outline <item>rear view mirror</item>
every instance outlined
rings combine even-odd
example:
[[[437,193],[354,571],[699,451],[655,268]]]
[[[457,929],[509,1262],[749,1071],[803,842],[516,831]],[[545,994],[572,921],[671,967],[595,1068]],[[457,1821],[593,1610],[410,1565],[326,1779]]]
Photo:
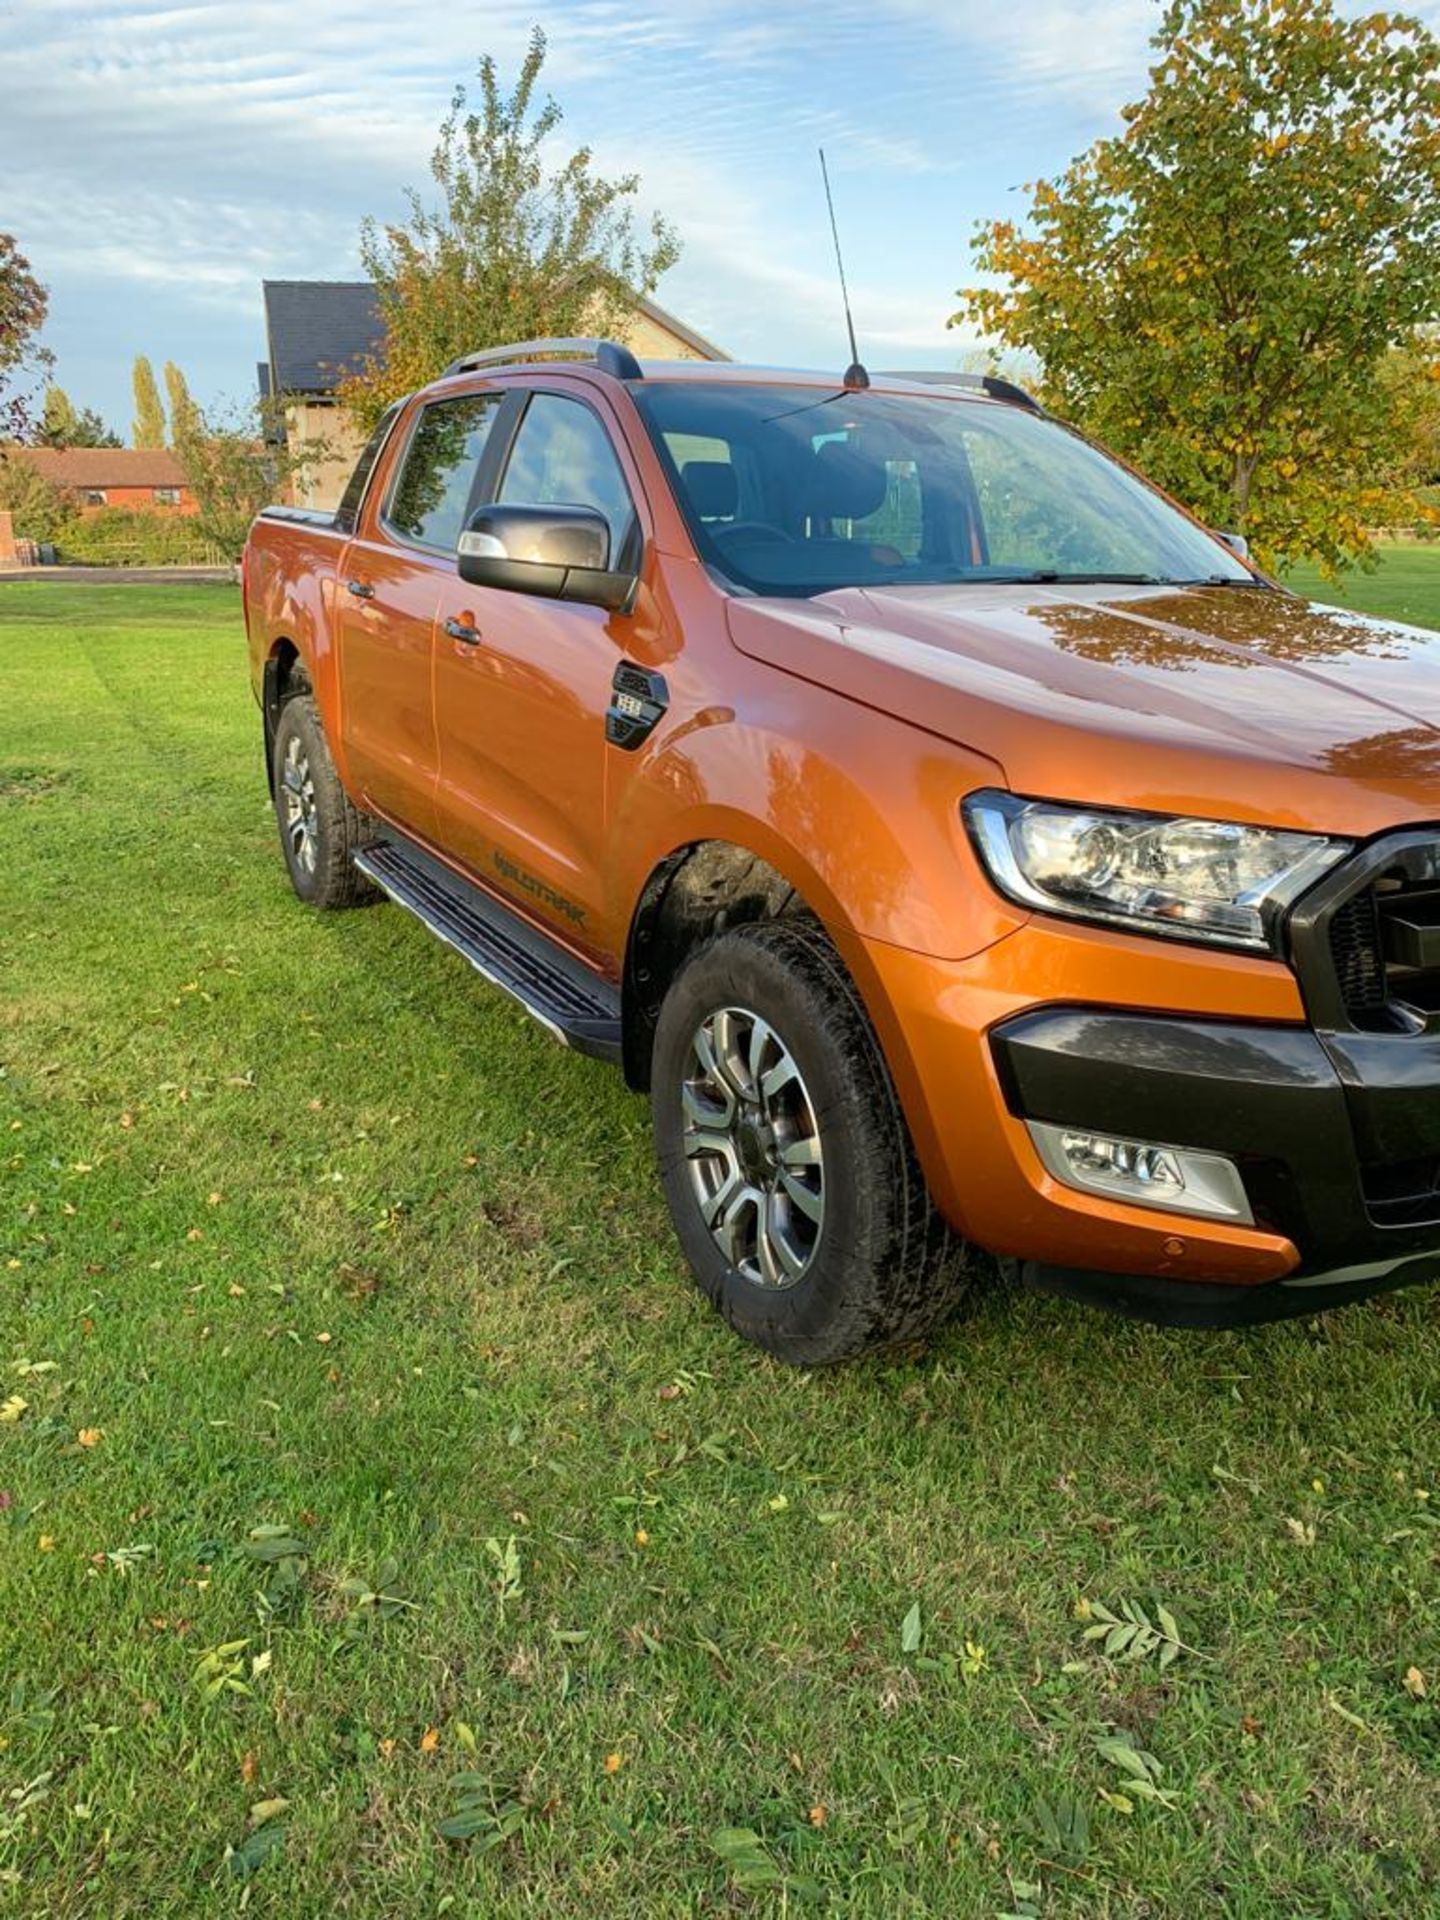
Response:
[[[477,509],[458,540],[457,571],[468,584],[596,605],[615,612],[629,604],[636,583],[634,574],[609,568],[610,530],[604,516],[589,507],[491,504]]]
[[[1246,537],[1238,533],[1212,529],[1214,536],[1241,560],[1248,559],[1249,549]]]

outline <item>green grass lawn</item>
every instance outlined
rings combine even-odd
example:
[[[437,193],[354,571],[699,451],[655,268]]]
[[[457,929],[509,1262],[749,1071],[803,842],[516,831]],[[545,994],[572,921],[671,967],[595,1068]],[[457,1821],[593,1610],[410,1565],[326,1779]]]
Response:
[[[1223,1336],[1156,1331],[993,1286],[931,1350],[806,1377],[743,1349],[693,1293],[674,1251],[652,1172],[647,1111],[606,1068],[567,1054],[394,907],[320,918],[292,900],[267,807],[232,589],[0,586],[0,946],[4,1239],[0,1254],[0,1912],[65,1916],[647,1916],[824,1910],[874,1916],[1420,1916],[1440,1900],[1440,1298],[1414,1292],[1304,1323]],[[1129,1601],[1172,1612],[1183,1652],[1110,1658],[1085,1629]]]
[[[1440,542],[1427,545],[1390,545],[1378,548],[1377,567],[1372,571],[1351,573],[1338,582],[1325,581],[1316,568],[1297,568],[1286,577],[1288,586],[1316,600],[1417,625],[1440,628]]]

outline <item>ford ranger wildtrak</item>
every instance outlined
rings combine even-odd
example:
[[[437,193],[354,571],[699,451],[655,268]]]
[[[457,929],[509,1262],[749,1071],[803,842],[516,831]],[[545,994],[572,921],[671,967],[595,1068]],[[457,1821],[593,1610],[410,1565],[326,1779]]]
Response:
[[[614,1061],[652,1100],[659,1169],[680,1244],[703,1290],[741,1334],[789,1361],[818,1364],[925,1331],[950,1309],[987,1249],[1033,1284],[1171,1322],[1218,1326],[1305,1311],[1434,1274],[1440,1251],[1440,636],[1306,604],[1023,393],[990,378],[831,377],[717,364],[643,364],[612,342],[549,341],[474,353],[385,414],[333,515],[276,506],[257,519],[244,560],[245,617],[281,843],[299,899],[329,909],[388,894],[574,1048]]]

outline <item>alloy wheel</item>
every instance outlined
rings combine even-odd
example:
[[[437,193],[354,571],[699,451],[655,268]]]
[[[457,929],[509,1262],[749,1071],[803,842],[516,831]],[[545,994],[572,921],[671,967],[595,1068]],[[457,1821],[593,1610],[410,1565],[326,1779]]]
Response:
[[[296,866],[307,874],[313,874],[316,868],[319,830],[318,807],[307,755],[298,735],[292,734],[287,743],[280,778],[281,826]]]
[[[778,1290],[793,1286],[804,1276],[818,1248],[824,1225],[825,1187],[823,1147],[811,1097],[793,1055],[772,1026],[756,1013],[732,1005],[705,1016],[692,1037],[682,1092],[683,1144],[692,1189],[707,1229],[730,1266],[759,1286]]]

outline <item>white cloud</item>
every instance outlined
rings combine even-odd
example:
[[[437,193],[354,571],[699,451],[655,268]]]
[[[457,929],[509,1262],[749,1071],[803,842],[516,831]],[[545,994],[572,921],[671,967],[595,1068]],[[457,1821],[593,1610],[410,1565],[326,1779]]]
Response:
[[[400,212],[403,186],[426,186],[426,161],[453,86],[489,50],[513,76],[537,12],[551,33],[544,83],[566,106],[565,140],[591,142],[605,172],[640,172],[646,200],[676,220],[687,250],[659,297],[736,352],[756,357],[835,358],[842,327],[814,148],[825,145],[836,187],[857,320],[869,355],[953,361],[966,342],[944,330],[976,217],[1004,210],[1012,185],[1064,166],[1144,85],[1153,0],[1022,0],[1005,10],[986,0],[792,0],[783,8],[731,0],[494,0],[462,10],[438,0],[203,0],[171,6],[110,0],[11,0],[0,52],[0,176],[6,183],[4,218],[52,289],[52,338],[83,397],[102,400],[123,388],[130,354],[160,339],[207,384],[238,390],[260,344],[260,278],[353,275],[360,218]],[[1440,21],[1440,0],[1424,0],[1419,11]]]

